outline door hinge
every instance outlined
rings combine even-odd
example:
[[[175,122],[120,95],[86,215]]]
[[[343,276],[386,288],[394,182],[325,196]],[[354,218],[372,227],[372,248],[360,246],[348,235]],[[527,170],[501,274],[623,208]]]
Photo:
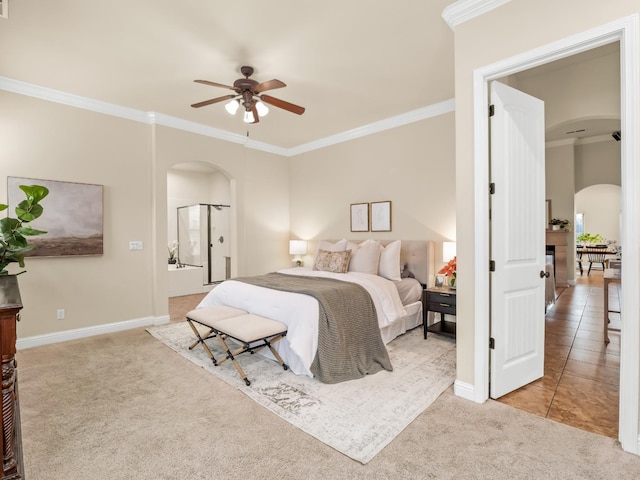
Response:
[[[495,261],[491,260],[490,260],[489,264],[489,268],[490,272],[495,272]]]
[[[493,104],[492,104],[490,105],[489,106],[489,117],[491,117],[495,115],[495,108]]]
[[[489,185],[489,193],[491,194],[495,194],[495,183],[491,182]]]
[[[489,343],[489,348],[491,349],[495,349],[495,339],[492,337],[491,336]]]

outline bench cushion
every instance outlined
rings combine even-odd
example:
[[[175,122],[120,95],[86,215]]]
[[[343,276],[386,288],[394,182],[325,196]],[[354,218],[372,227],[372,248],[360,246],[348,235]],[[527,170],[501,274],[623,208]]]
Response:
[[[249,313],[244,310],[224,305],[217,305],[215,306],[192,310],[186,314],[186,317],[197,322],[208,326],[215,327],[217,323],[225,319],[245,315]]]
[[[216,323],[215,329],[245,343],[249,343],[279,334],[287,331],[287,326],[280,322],[253,314],[247,314],[222,320]]]

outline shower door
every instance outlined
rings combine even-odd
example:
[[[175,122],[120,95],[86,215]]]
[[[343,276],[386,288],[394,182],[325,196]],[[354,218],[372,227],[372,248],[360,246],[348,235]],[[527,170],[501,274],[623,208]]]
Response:
[[[229,205],[222,205],[199,204],[177,208],[178,230],[178,259],[181,265],[203,267],[203,285],[217,283],[229,278],[230,271],[229,236],[230,226]]]

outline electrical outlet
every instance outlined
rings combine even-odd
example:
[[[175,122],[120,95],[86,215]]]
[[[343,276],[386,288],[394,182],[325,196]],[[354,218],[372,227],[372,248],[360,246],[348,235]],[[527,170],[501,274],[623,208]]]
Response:
[[[64,319],[65,317],[65,310],[63,309],[58,309],[57,312],[57,319],[60,320]]]

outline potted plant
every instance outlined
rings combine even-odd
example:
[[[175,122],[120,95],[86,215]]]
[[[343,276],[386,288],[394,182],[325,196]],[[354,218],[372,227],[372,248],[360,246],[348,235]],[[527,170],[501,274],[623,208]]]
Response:
[[[586,232],[577,236],[576,239],[579,244],[586,245],[594,245],[600,243],[605,243],[605,238],[598,233],[592,234]]]
[[[567,219],[562,219],[554,218],[550,221],[551,227],[552,225],[552,230],[558,230],[567,228],[570,223],[571,222]]]
[[[18,263],[20,267],[24,269],[24,254],[36,246],[28,242],[27,237],[48,233],[33,228],[27,224],[41,216],[43,212],[43,208],[39,202],[48,195],[49,191],[46,187],[37,185],[20,185],[19,188],[24,192],[26,199],[19,203],[14,210],[17,218],[7,217],[0,219],[0,275],[8,275],[7,266],[12,263]],[[8,205],[0,203],[0,211],[8,209]]]

